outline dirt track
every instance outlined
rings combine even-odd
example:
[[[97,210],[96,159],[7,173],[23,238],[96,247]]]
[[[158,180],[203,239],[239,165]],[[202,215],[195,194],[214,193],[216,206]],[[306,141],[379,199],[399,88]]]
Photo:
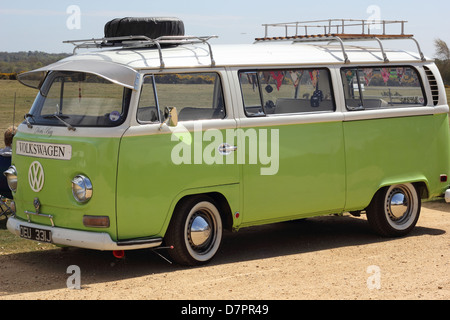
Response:
[[[129,252],[124,260],[118,260],[110,253],[76,249],[64,251],[60,249],[5,255],[0,255],[0,300],[34,299],[162,299],[166,300],[183,299],[196,300],[225,299],[230,300],[253,299],[257,300],[276,299],[430,299],[450,300],[450,205],[441,202],[425,203],[417,228],[408,237],[399,239],[383,239],[372,233],[365,218],[337,217],[333,216],[245,229],[237,233],[226,233],[220,253],[210,265],[196,268],[187,268],[171,265],[149,250]],[[66,269],[72,265],[80,266],[81,273],[81,290],[69,290],[66,283],[69,276]]]

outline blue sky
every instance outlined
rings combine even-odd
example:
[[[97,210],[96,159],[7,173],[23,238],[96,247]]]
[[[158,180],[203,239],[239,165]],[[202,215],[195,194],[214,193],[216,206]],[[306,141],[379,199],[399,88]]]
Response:
[[[434,57],[435,52],[433,42],[435,38],[440,38],[450,44],[450,1],[434,0],[423,1],[415,0],[406,1],[364,0],[343,1],[329,0],[312,1],[278,0],[226,0],[221,2],[213,0],[147,0],[143,1],[129,0],[112,0],[104,1],[70,0],[12,1],[0,0],[0,51],[21,51],[72,52],[72,46],[61,42],[67,40],[103,37],[104,24],[111,19],[128,16],[173,16],[181,18],[185,22],[186,34],[203,36],[212,34],[220,36],[214,43],[252,43],[255,37],[264,36],[262,24],[335,18],[369,19],[373,13],[367,10],[374,6],[379,9],[380,19],[391,20],[407,20],[406,33],[414,34],[419,41],[426,56]],[[71,29],[66,26],[72,15],[66,11],[73,4],[81,10],[79,28]],[[408,43],[406,49],[415,49],[413,44]],[[395,44],[390,46],[399,47]]]

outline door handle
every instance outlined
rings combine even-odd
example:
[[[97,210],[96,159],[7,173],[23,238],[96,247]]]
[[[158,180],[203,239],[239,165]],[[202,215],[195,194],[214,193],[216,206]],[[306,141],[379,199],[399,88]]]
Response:
[[[237,151],[237,146],[232,146],[227,143],[223,143],[225,144],[221,144],[218,148],[219,153],[222,155],[228,155],[232,153],[233,152]]]

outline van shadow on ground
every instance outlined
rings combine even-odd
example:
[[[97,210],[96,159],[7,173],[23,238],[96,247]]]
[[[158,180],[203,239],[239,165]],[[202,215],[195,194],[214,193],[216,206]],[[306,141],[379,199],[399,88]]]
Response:
[[[68,277],[67,268],[72,265],[77,265],[81,268],[83,287],[90,284],[129,279],[153,274],[168,273],[187,268],[176,265],[171,265],[150,250],[127,251],[125,259],[121,260],[114,258],[111,252],[103,252],[71,248],[67,250],[60,249],[37,251],[0,256],[0,296],[6,296],[12,294],[60,289],[66,288],[66,282]],[[351,246],[355,246],[390,241],[394,240],[379,237],[372,232],[366,220],[362,218],[329,216],[243,229],[236,233],[225,233],[222,246],[212,263],[201,268],[244,261],[272,258]],[[419,237],[425,235],[438,236],[444,234],[444,230],[429,228],[419,226],[407,237]]]

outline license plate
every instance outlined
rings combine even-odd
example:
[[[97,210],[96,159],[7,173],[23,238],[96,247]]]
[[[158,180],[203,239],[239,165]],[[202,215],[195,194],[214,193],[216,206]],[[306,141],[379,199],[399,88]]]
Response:
[[[52,238],[51,231],[42,229],[35,228],[24,226],[20,226],[20,237],[26,239],[33,240],[41,242],[51,243],[52,242]]]

